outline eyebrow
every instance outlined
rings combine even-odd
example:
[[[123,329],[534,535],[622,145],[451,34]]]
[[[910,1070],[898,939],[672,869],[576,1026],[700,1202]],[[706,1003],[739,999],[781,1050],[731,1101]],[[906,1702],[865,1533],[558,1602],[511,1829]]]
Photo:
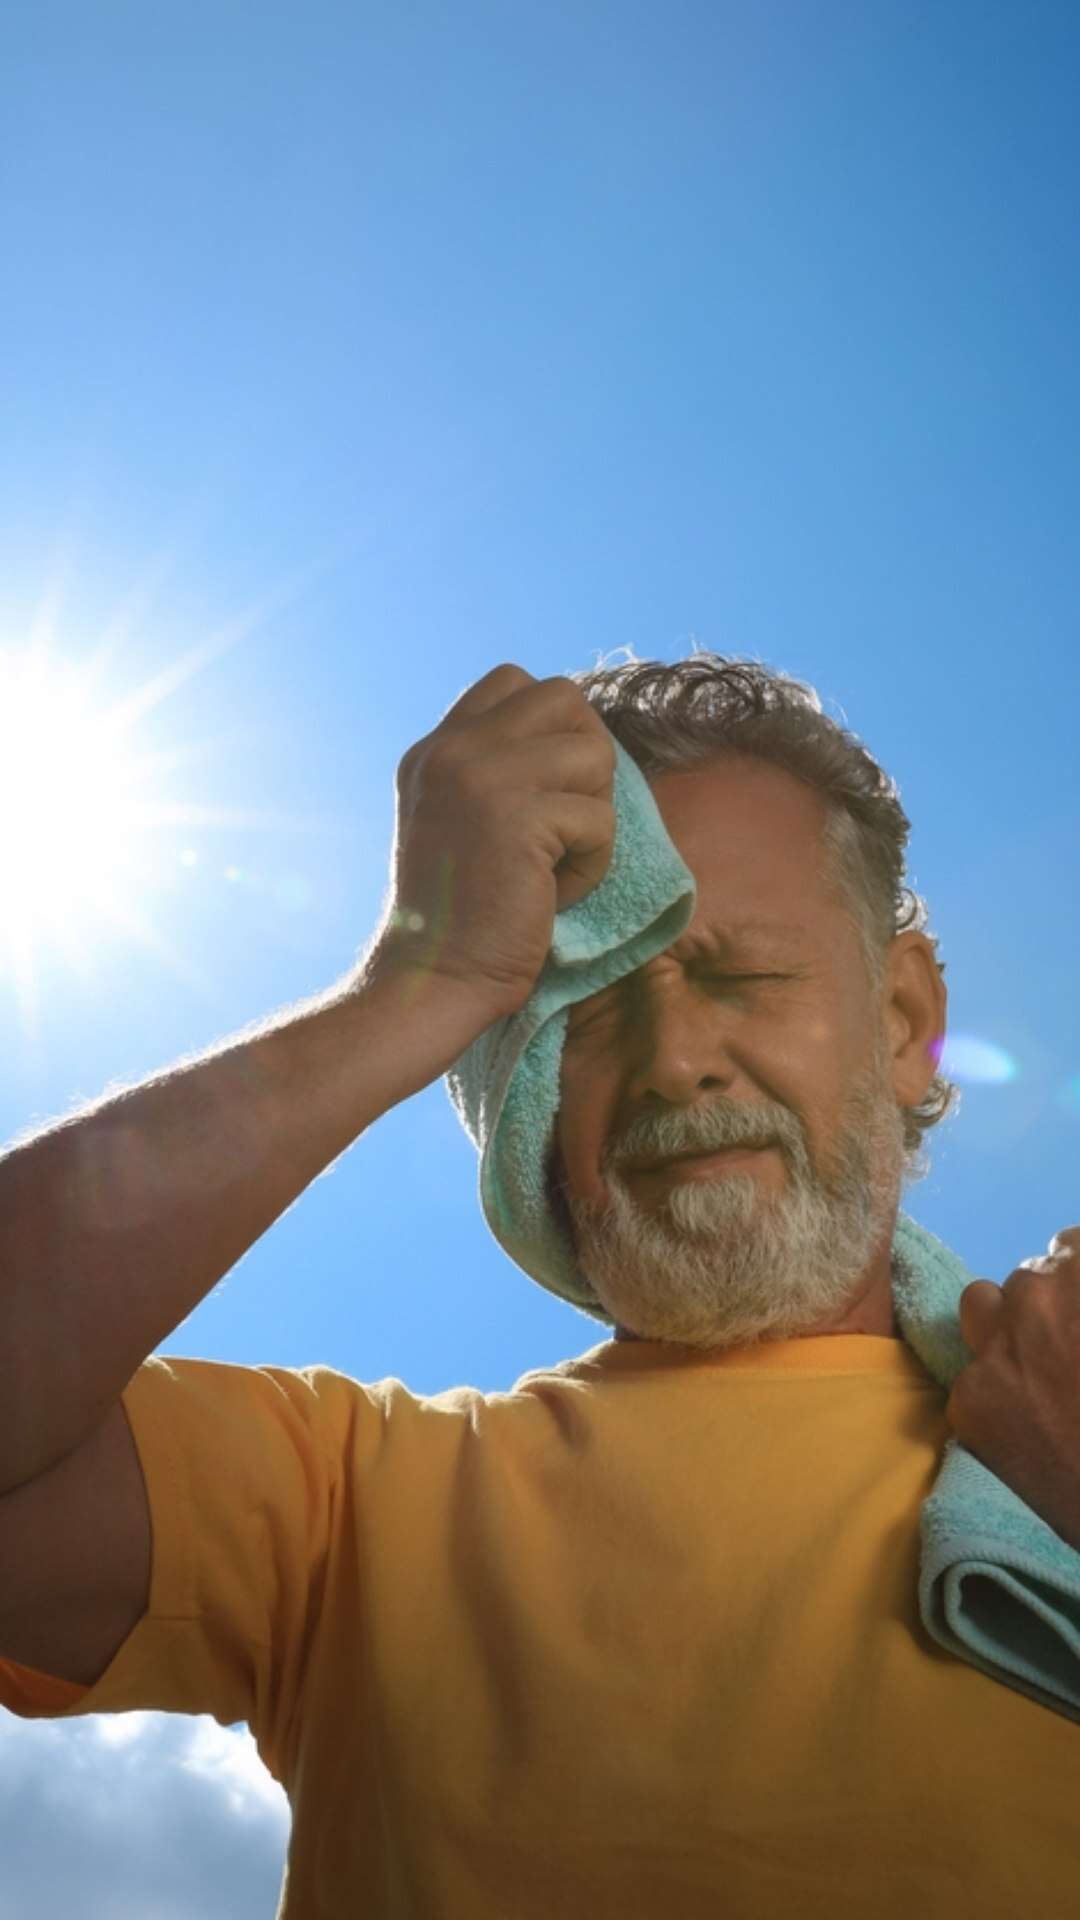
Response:
[[[791,924],[750,918],[725,923],[709,923],[697,933],[685,936],[672,944],[671,952],[679,948],[692,952],[699,952],[709,949],[725,952],[736,951],[745,941],[759,941],[777,948],[786,948],[806,942],[807,928]]]
[[[790,955],[796,947],[805,948],[809,930],[796,925],[751,918],[726,923],[709,923],[692,935],[685,934],[665,950],[679,958],[712,955],[727,957],[740,951],[740,942],[759,941],[764,948]],[[570,1027],[574,1024],[579,1008],[586,1007],[604,991],[624,995],[634,993],[639,968],[623,976],[608,989],[603,989],[570,1007]]]

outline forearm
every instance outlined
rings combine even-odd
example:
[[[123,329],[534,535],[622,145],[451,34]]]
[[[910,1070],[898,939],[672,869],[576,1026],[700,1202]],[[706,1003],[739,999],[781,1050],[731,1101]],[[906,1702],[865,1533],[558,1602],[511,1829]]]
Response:
[[[141,1364],[319,1174],[382,1114],[429,1082],[455,1058],[459,1037],[448,1009],[413,987],[360,985],[356,975],[132,1089],[107,1096],[0,1156],[0,1494],[42,1472],[86,1437]]]

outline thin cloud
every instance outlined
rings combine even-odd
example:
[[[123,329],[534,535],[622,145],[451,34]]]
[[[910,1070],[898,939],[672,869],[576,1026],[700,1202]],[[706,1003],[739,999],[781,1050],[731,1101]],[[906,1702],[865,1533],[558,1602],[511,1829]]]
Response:
[[[4,1858],[0,1920],[119,1920],[272,1920],[276,1910],[290,1826],[287,1797],[263,1766],[247,1729],[223,1729],[214,1719],[145,1712],[92,1716],[66,1722],[24,1722],[0,1709],[0,1841]]]

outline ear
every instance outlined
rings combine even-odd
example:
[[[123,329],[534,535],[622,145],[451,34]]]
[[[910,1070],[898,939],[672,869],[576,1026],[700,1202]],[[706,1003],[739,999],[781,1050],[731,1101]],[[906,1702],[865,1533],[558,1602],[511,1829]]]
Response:
[[[947,988],[931,942],[924,934],[914,931],[895,936],[888,953],[884,986],[884,1013],[893,1087],[899,1104],[913,1108],[921,1103],[938,1068],[947,1028]]]

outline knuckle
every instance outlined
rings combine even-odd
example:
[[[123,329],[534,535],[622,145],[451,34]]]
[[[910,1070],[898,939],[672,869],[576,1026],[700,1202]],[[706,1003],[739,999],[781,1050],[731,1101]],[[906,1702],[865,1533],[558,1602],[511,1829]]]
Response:
[[[475,757],[474,752],[465,736],[456,730],[438,731],[431,736],[426,757],[426,764],[440,777],[450,776],[456,779],[467,773]]]
[[[421,796],[428,798],[450,781],[456,787],[466,783],[470,764],[468,750],[453,732],[436,731],[416,743],[402,758],[397,771],[397,792],[415,800]]]
[[[610,768],[613,772],[616,764],[616,741],[613,734],[601,716],[590,705],[589,712],[592,717],[596,734],[597,740],[603,744],[606,758]]]
[[[578,713],[583,707],[590,715],[593,711],[581,687],[568,675],[553,675],[542,684],[560,691]]]
[[[1025,1312],[1036,1310],[1054,1293],[1059,1276],[1059,1262],[1050,1256],[1035,1257],[1023,1263],[1009,1279],[1015,1283],[1011,1289],[1012,1295],[1023,1302]]]
[[[1026,1295],[1036,1278],[1035,1274],[1029,1269],[1017,1266],[1001,1284],[1001,1293],[1004,1301],[1013,1306],[1018,1300]]]
[[[398,763],[395,779],[396,788],[399,795],[411,789],[419,769],[422,757],[422,742],[417,742],[404,753]]]
[[[584,762],[596,777],[606,783],[610,782],[612,774],[611,760],[604,745],[600,740],[590,737],[587,742],[583,741],[583,750]]]
[[[497,683],[499,690],[517,691],[536,684],[534,677],[517,663],[504,661],[493,669],[486,679]]]

